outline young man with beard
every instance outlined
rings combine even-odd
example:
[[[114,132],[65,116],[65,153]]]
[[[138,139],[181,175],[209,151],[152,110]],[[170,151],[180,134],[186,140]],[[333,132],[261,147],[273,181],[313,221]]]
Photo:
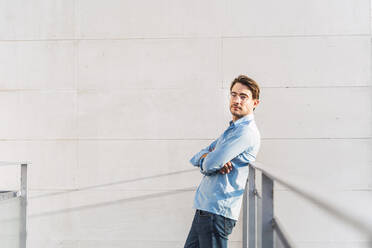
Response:
[[[195,167],[200,167],[200,171],[204,176],[196,192],[193,206],[196,210],[192,225],[185,244],[184,248],[226,248],[228,237],[231,233],[238,219],[242,203],[242,200],[248,175],[248,162],[254,162],[260,146],[260,135],[254,120],[253,112],[259,103],[259,98],[260,90],[258,84],[252,79],[244,75],[240,75],[231,82],[230,93],[230,111],[232,115],[232,119],[229,126],[220,137],[192,157],[190,161]]]

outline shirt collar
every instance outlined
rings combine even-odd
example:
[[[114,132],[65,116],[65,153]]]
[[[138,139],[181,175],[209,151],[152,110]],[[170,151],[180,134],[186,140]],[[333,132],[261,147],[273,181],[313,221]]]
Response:
[[[246,123],[253,119],[254,119],[254,114],[252,113],[247,115],[243,117],[242,117],[234,122],[231,119],[230,123],[230,126],[236,126],[241,124]]]

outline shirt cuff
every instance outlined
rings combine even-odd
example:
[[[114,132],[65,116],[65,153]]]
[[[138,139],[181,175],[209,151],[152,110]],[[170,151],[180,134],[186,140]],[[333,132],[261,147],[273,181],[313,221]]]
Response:
[[[203,170],[202,165],[205,158],[206,157],[204,157],[200,159],[199,162],[199,166],[201,170]]]

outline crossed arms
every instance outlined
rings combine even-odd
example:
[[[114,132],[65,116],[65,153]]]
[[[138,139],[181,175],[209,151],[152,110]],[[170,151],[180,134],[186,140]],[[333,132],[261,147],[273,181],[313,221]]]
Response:
[[[223,166],[218,172],[222,174],[226,174],[230,173],[230,172],[233,168],[232,163],[231,165],[231,161],[230,161],[225,164]],[[209,153],[210,151],[211,153],[214,149],[214,148],[207,153],[203,154],[201,157],[201,159],[204,159]]]
[[[217,140],[213,141],[210,145],[203,149],[192,157],[190,161],[194,166],[200,167],[201,173],[208,176],[218,173],[224,174],[226,173],[230,173],[233,167],[230,161],[253,145],[252,140],[246,132],[238,133],[224,139],[218,143]]]

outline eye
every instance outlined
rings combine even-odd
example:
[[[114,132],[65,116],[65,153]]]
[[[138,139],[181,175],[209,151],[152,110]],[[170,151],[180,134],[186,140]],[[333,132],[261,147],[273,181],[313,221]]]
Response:
[[[246,100],[248,98],[246,96],[242,95],[240,96],[241,100]]]

